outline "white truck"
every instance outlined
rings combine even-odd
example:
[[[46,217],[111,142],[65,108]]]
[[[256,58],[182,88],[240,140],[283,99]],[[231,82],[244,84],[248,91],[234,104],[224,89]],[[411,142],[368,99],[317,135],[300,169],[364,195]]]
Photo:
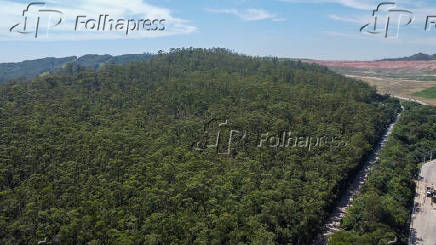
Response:
[[[426,193],[427,197],[433,197],[433,188],[428,186],[426,188]]]

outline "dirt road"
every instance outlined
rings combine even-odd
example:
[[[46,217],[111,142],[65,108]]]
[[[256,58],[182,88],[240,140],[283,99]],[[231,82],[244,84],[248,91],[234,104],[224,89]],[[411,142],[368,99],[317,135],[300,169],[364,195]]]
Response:
[[[421,177],[419,181],[417,181],[417,187],[415,201],[415,206],[412,214],[412,218],[410,244],[425,245],[436,245],[436,204],[432,203],[431,198],[426,196],[426,187],[436,187],[436,160],[435,160],[424,165],[421,170]]]
[[[376,77],[368,76],[346,75],[345,76],[353,78],[358,79],[367,83],[372,86],[376,86],[378,93],[383,94],[389,94],[400,99],[412,101],[425,105],[431,105],[436,106],[436,99],[429,99],[417,97],[412,95],[413,94],[435,86],[436,86],[436,81],[421,81],[401,79],[385,78]]]
[[[355,178],[349,185],[345,193],[336,204],[335,208],[328,219],[325,225],[321,234],[319,234],[313,243],[313,245],[323,245],[327,244],[327,239],[329,235],[336,231],[340,230],[340,224],[341,220],[345,217],[347,209],[351,206],[354,198],[356,196],[359,194],[360,189],[366,181],[370,172],[372,166],[378,159],[378,155],[381,149],[383,149],[386,144],[389,137],[392,133],[394,126],[398,121],[402,113],[399,113],[396,118],[387,129],[376,147],[372,152],[370,156]]]

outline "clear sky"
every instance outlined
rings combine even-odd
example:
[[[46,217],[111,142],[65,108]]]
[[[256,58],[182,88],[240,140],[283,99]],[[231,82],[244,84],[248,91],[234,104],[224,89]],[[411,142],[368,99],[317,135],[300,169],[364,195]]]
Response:
[[[436,16],[436,0],[405,0],[393,1],[396,5],[387,5],[378,12],[378,28],[383,27],[388,13],[391,17],[389,38],[384,38],[384,34],[367,34],[369,27],[360,32],[362,25],[374,23],[373,10],[384,1],[364,0],[196,0],[50,0],[34,0],[45,4],[32,5],[23,17],[23,11],[31,1],[0,0],[0,62],[12,62],[45,57],[59,57],[88,54],[117,54],[155,52],[180,47],[222,47],[250,55],[321,59],[366,60],[406,56],[420,52],[436,54],[436,29],[431,22],[428,29],[424,29],[427,16]],[[108,18],[132,20],[137,21],[143,19],[164,19],[165,31],[148,31],[144,29],[132,31],[127,36],[124,30],[102,31],[88,30],[84,28],[84,23],[78,25],[78,30],[74,30],[78,16],[83,16],[79,20],[97,19],[107,13]],[[40,20],[37,39],[34,34],[38,16]],[[24,31],[24,16],[27,16],[26,34],[22,34],[17,31]],[[393,9],[407,10],[413,13],[389,11]],[[398,38],[395,34],[398,20],[400,25]],[[413,21],[406,26],[409,16]],[[142,22],[138,22],[138,26],[144,27]],[[61,23],[56,25],[61,18]]]

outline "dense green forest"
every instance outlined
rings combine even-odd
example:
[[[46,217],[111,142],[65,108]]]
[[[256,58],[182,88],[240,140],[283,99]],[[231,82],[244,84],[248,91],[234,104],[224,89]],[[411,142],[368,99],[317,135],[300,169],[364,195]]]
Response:
[[[63,68],[66,64],[70,63],[74,66],[90,67],[91,68],[96,69],[108,64],[127,64],[130,62],[134,62],[147,60],[151,58],[152,54],[144,53],[146,54],[129,54],[116,56],[108,55],[100,55],[90,54],[79,57],[74,56],[59,58],[50,57],[33,60],[28,60],[16,63],[0,63],[0,83],[15,79],[32,79],[40,74],[54,72]]]
[[[222,49],[179,49],[154,56],[151,60],[123,65],[107,65],[97,70],[68,65],[61,71],[36,78],[30,82],[9,82],[0,86],[0,244],[34,244],[43,240],[66,244],[309,244],[319,231],[347,181],[369,154],[373,146],[400,109],[398,100],[376,94],[375,88],[332,72],[324,67],[288,60],[244,56]],[[262,134],[279,135],[291,131],[293,136],[340,138],[344,144],[325,144],[315,147],[257,147]],[[205,145],[196,143],[213,141],[220,124],[228,120],[227,128],[223,128],[223,137],[231,129],[247,133],[246,137],[237,137],[229,155],[220,154],[226,146],[197,151],[194,147]]]
[[[398,237],[398,244],[407,244],[410,224],[410,213],[412,208],[415,191],[415,184],[413,180],[419,172],[419,163],[422,162],[427,153],[436,149],[436,107],[425,106],[404,102],[405,111],[394,129],[393,133],[368,179],[362,189],[362,193],[356,198],[343,221],[342,226],[345,231],[336,232],[330,240],[329,245],[343,245],[386,244]]]

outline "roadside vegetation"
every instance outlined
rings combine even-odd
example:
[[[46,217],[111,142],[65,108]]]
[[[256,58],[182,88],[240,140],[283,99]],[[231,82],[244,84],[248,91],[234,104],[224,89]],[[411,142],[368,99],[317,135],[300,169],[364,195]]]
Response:
[[[408,102],[403,102],[405,109],[386,146],[380,155],[380,160],[375,164],[367,182],[363,186],[361,193],[354,201],[342,223],[343,230],[333,234],[329,241],[329,245],[343,245],[386,244],[397,239],[397,244],[407,244],[409,233],[410,217],[415,191],[415,184],[413,180],[418,175],[420,164],[426,154],[436,148],[436,107],[428,106],[423,106]]]

